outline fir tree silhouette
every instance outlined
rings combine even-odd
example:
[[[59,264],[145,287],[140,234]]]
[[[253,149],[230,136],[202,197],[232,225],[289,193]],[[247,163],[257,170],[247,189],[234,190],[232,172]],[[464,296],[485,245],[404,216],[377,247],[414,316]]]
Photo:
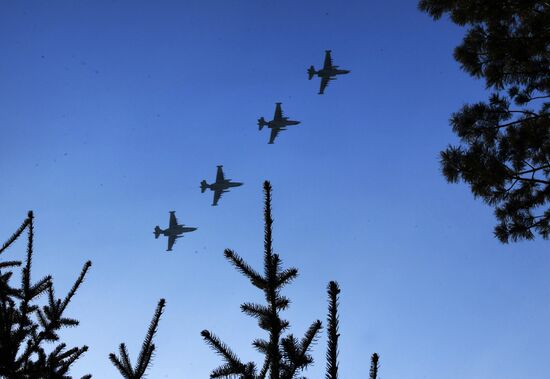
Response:
[[[113,353],[109,354],[109,358],[113,364],[119,371],[122,376],[126,379],[139,379],[144,378],[151,361],[155,348],[153,342],[153,338],[157,330],[159,321],[165,306],[165,299],[160,299],[144,340],[142,346],[136,365],[133,367],[131,363],[125,343],[120,344],[119,349],[120,359]]]
[[[71,300],[82,283],[91,265],[90,261],[86,262],[79,276],[71,289],[64,299],[55,298],[52,276],[48,275],[33,283],[31,279],[32,262],[34,247],[34,217],[31,210],[27,218],[10,238],[0,247],[0,254],[4,253],[22,234],[26,229],[28,233],[26,258],[25,265],[20,261],[0,261],[0,377],[12,379],[42,378],[55,379],[71,379],[72,377],[68,375],[71,365],[87,351],[88,346],[69,348],[60,341],[59,332],[62,328],[76,326],[80,323],[76,319],[65,317],[64,313]],[[14,273],[10,270],[21,265],[21,287],[11,287],[10,280]],[[41,306],[35,303],[41,295],[47,295],[47,305]],[[44,344],[58,343],[47,354]],[[89,379],[92,375],[86,375],[81,379]]]
[[[257,272],[232,250],[226,249],[224,255],[254,286],[264,292],[266,305],[250,303],[245,303],[241,305],[242,312],[256,318],[261,329],[265,330],[269,335],[268,339],[255,339],[252,344],[258,351],[264,355],[264,361],[259,371],[254,362],[243,363],[229,347],[222,342],[213,334],[207,330],[203,330],[201,334],[210,347],[224,359],[225,363],[211,372],[210,378],[220,378],[237,377],[243,379],[264,379],[269,372],[269,379],[292,379],[314,361],[309,352],[322,327],[322,322],[316,319],[311,325],[300,341],[292,334],[282,335],[289,327],[289,322],[281,318],[280,312],[288,308],[290,301],[280,293],[282,288],[296,278],[299,271],[295,268],[282,269],[282,262],[278,255],[273,253],[272,242],[271,186],[267,180],[264,184],[265,200],[264,214],[265,226],[264,251],[264,271],[263,275]]]
[[[338,329],[338,294],[340,293],[340,289],[338,283],[334,281],[331,281],[328,286],[329,303],[329,307],[327,321],[328,326],[327,330],[328,334],[327,353],[326,352],[327,366],[326,379],[338,379],[338,364],[337,360],[338,354],[338,340],[339,336]]]
[[[371,358],[370,378],[368,379],[377,379],[378,372],[379,366],[379,355],[376,353],[374,353]]]

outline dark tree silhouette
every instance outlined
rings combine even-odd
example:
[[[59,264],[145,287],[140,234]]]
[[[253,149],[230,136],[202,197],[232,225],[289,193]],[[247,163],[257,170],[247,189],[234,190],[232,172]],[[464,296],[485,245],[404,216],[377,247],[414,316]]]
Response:
[[[546,0],[420,0],[419,9],[436,19],[447,13],[455,24],[468,27],[464,40],[455,50],[454,56],[464,70],[474,77],[485,79],[486,86],[494,91],[488,101],[465,105],[457,112],[452,115],[450,122],[454,131],[460,139],[460,145],[449,147],[440,153],[443,174],[449,182],[463,181],[469,184],[474,196],[479,197],[495,209],[495,215],[498,221],[493,234],[503,243],[525,239],[533,239],[536,233],[546,240],[550,234],[550,3]]]
[[[376,353],[374,353],[371,358],[370,378],[371,379],[377,379],[378,372],[379,366],[379,355]]]
[[[22,234],[26,229],[28,233],[26,258],[24,266],[21,261],[0,261],[0,376],[12,379],[44,378],[53,379],[70,379],[69,373],[71,365],[87,351],[87,346],[67,349],[65,343],[60,342],[59,332],[62,328],[77,326],[79,322],[72,318],[65,317],[64,313],[69,303],[84,280],[85,276],[91,265],[90,261],[86,262],[78,278],[65,298],[59,299],[55,297],[52,277],[48,275],[33,283],[31,279],[34,235],[34,218],[31,210],[26,219],[11,237],[0,247],[0,254],[4,253]],[[12,287],[10,280],[13,275],[12,268],[21,267],[21,287]],[[47,295],[47,305],[41,306],[35,303],[41,295]],[[46,353],[45,344],[56,344],[50,351]],[[89,379],[92,375],[86,375],[81,379]]]
[[[206,329],[201,333],[204,339],[224,360],[225,364],[212,371],[210,378],[226,378],[235,376],[242,379],[265,378],[269,371],[269,379],[292,379],[314,361],[309,352],[322,327],[321,320],[314,321],[300,341],[291,334],[283,337],[283,333],[289,328],[289,322],[280,317],[280,312],[286,309],[291,301],[280,293],[281,289],[297,277],[299,271],[294,268],[282,269],[282,263],[278,255],[273,253],[272,242],[271,187],[270,182],[264,182],[265,202],[264,212],[265,228],[264,251],[264,271],[262,275],[249,266],[243,259],[231,250],[225,250],[224,255],[254,286],[263,291],[267,305],[248,303],[241,304],[241,311],[257,319],[261,329],[269,333],[269,339],[256,339],[252,345],[265,356],[263,364],[259,370],[253,362],[244,363],[223,343],[214,335]]]
[[[245,303],[240,306],[242,311],[258,320],[259,326],[269,334],[268,340],[259,339],[253,340],[253,346],[264,355],[264,361],[260,369],[252,362],[243,363],[234,352],[216,336],[206,329],[201,332],[203,338],[210,347],[223,358],[224,364],[211,372],[210,378],[265,379],[269,373],[269,379],[294,379],[314,361],[309,352],[322,327],[321,320],[314,321],[300,341],[291,334],[282,336],[289,327],[289,322],[280,318],[280,312],[288,307],[290,300],[280,294],[281,289],[298,276],[298,270],[294,268],[282,269],[282,263],[278,255],[273,253],[272,241],[271,186],[267,180],[264,184],[265,201],[264,212],[265,229],[264,246],[264,270],[263,275],[256,271],[232,250],[226,249],[224,255],[255,287],[263,291],[267,305]],[[328,333],[326,379],[337,379],[338,375],[338,306],[339,284],[332,280],[327,287],[329,300],[328,315]],[[372,359],[371,378],[376,379],[378,367],[378,355],[374,354]]]
[[[132,366],[125,343],[121,343],[119,347],[120,358],[113,353],[109,354],[109,358],[113,364],[119,371],[122,376],[126,379],[140,379],[144,377],[149,366],[155,349],[153,338],[157,330],[159,321],[165,306],[165,300],[161,299],[158,304],[152,320],[150,324],[146,335],[135,367]]]
[[[331,281],[328,286],[329,304],[327,322],[328,326],[327,329],[328,335],[327,352],[326,356],[327,362],[326,375],[326,379],[338,379],[338,363],[337,359],[338,355],[338,340],[339,336],[338,329],[338,294],[340,293],[340,289],[338,283],[334,281]]]

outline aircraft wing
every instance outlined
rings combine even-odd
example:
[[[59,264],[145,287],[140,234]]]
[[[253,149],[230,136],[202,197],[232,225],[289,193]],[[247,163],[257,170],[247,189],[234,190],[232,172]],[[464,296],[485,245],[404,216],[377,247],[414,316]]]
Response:
[[[216,182],[222,182],[226,179],[224,179],[224,175],[223,171],[222,166],[218,166],[217,169]]]
[[[321,81],[320,86],[319,94],[323,94],[325,89],[327,86],[329,82],[329,78],[327,77],[322,77]]]
[[[167,251],[172,251],[172,248],[175,242],[177,237],[175,236],[169,236],[168,239],[168,246]]]
[[[273,144],[275,139],[280,131],[285,129],[277,128],[272,128],[271,131],[270,139],[268,143],[269,144]]]
[[[282,120],[283,118],[283,114],[281,106],[281,103],[276,103],[276,108],[273,120],[275,121],[278,120]]]
[[[214,192],[214,196],[212,206],[217,206],[218,202],[222,195],[225,191],[221,190],[217,190]]]
[[[333,64],[332,65],[331,51],[329,50],[327,50],[325,54],[324,66],[322,67],[325,69],[329,69],[331,68]]]
[[[178,225],[178,223],[177,219],[175,215],[175,212],[170,212],[170,216],[169,227],[174,227]]]

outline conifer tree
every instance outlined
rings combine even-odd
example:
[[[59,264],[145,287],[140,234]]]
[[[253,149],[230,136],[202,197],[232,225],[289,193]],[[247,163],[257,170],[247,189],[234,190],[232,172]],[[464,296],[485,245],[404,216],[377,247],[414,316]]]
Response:
[[[290,300],[281,294],[281,289],[297,277],[299,271],[294,268],[282,269],[282,263],[278,254],[273,253],[272,240],[271,185],[267,180],[264,184],[265,201],[264,214],[265,227],[264,248],[264,270],[263,275],[256,271],[232,250],[225,250],[224,255],[253,285],[264,293],[266,304],[245,303],[241,305],[241,311],[257,319],[260,327],[268,333],[268,339],[257,339],[253,341],[253,346],[264,355],[264,362],[259,370],[253,362],[243,363],[232,350],[208,330],[203,330],[201,334],[206,342],[224,359],[225,363],[211,372],[210,378],[222,378],[237,377],[241,379],[264,379],[269,374],[269,379],[292,379],[314,361],[309,352],[322,327],[321,321],[318,320],[312,323],[303,338],[299,340],[291,334],[283,336],[284,332],[289,328],[289,322],[281,318],[280,313],[288,307]]]
[[[52,276],[48,275],[33,283],[31,276],[34,247],[34,218],[31,210],[26,219],[11,237],[0,247],[0,255],[6,251],[22,234],[26,229],[28,233],[25,265],[18,260],[0,261],[0,376],[12,379],[71,379],[72,377],[68,375],[71,365],[87,351],[87,346],[70,348],[60,341],[59,332],[62,328],[77,326],[79,322],[75,319],[66,317],[64,312],[83,281],[91,265],[90,261],[86,262],[79,276],[71,289],[64,299],[55,298]],[[12,268],[21,267],[21,287],[13,287],[10,283],[13,273]],[[41,306],[35,303],[41,295],[47,295],[47,305]],[[45,344],[56,344],[48,353]],[[92,375],[86,375],[81,379],[89,379]]]
[[[454,56],[464,70],[474,77],[484,79],[487,87],[493,91],[488,101],[465,105],[451,117],[450,122],[454,131],[460,139],[460,145],[450,146],[440,154],[443,174],[449,182],[463,181],[468,183],[474,196],[481,198],[494,209],[498,223],[493,233],[503,243],[525,239],[533,239],[536,233],[546,240],[550,235],[550,1],[543,0],[420,0],[419,9],[438,19],[447,13],[453,22],[468,29],[462,43],[455,49]]]
[[[328,286],[329,304],[327,322],[328,325],[327,329],[328,335],[327,352],[326,356],[327,362],[327,366],[326,379],[338,379],[338,337],[339,339],[338,326],[339,322],[338,317],[338,294],[340,293],[340,289],[338,283],[334,281],[331,281]]]
[[[374,353],[371,358],[370,378],[371,379],[377,379],[379,366],[379,355],[376,353]]]
[[[165,303],[165,299],[160,299],[144,340],[142,346],[136,365],[133,367],[131,363],[125,343],[120,343],[119,350],[120,358],[113,353],[109,354],[109,358],[113,364],[119,371],[122,376],[126,379],[140,379],[145,377],[147,369],[150,365],[155,348],[153,341],[154,336],[156,333],[161,316],[164,309]]]

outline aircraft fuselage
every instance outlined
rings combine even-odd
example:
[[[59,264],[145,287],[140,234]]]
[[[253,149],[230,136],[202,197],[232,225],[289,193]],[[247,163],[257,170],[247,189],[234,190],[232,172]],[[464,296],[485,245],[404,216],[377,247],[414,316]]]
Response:
[[[284,128],[287,126],[296,125],[300,124],[300,121],[289,120],[286,118],[282,119],[284,120],[275,120],[269,121],[267,126],[270,128]]]
[[[162,235],[169,237],[170,236],[179,236],[179,235],[197,230],[197,228],[193,227],[187,227],[182,225],[178,225],[173,227],[172,227],[161,231]]]
[[[221,190],[223,191],[230,188],[241,186],[244,183],[238,182],[233,182],[229,180],[225,180],[220,182],[215,182],[207,186],[213,191]]]
[[[321,69],[317,72],[317,76],[322,78],[325,77],[333,77],[337,75],[347,74],[350,73],[350,70],[343,70],[339,69],[332,67],[334,68],[328,69]]]

